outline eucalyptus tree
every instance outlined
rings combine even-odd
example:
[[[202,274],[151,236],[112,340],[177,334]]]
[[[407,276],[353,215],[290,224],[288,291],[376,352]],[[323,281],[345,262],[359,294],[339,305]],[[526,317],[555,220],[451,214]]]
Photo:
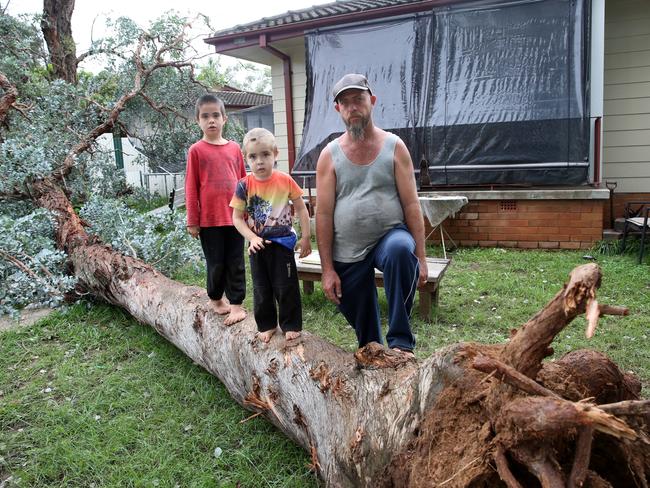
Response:
[[[286,344],[279,336],[266,345],[254,339],[255,324],[251,317],[228,328],[214,311],[203,289],[176,283],[137,257],[127,245],[123,253],[87,233],[88,225],[70,204],[75,192],[75,171],[86,175],[91,171],[94,138],[118,125],[131,106],[142,104],[170,117],[183,115],[178,107],[169,106],[168,86],[156,77],[170,70],[193,82],[192,60],[186,55],[185,19],[167,18],[143,32],[124,18],[115,22],[120,35],[106,41],[103,50],[120,60],[102,77],[80,77],[76,85],[48,79],[36,61],[17,61],[4,72],[24,73],[25,77],[4,76],[0,96],[3,121],[1,153],[3,208],[11,209],[6,232],[22,236],[23,247],[30,244],[32,223],[41,222],[38,232],[45,236],[52,221],[56,246],[45,243],[34,244],[55,255],[47,272],[35,273],[48,265],[25,247],[3,249],[1,261],[35,280],[64,275],[63,269],[51,271],[64,258],[78,287],[124,309],[139,320],[150,325],[200,365],[220,378],[236,401],[262,415],[311,453],[311,468],[331,486],[496,486],[503,482],[510,487],[533,486],[648,486],[650,455],[647,423],[650,402],[639,400],[640,382],[597,352],[577,350],[554,362],[542,362],[551,352],[552,341],[578,314],[587,314],[587,335],[593,334],[601,314],[627,314],[627,309],[599,304],[595,296],[603,275],[596,264],[575,268],[565,286],[504,345],[457,344],[418,362],[372,342],[352,355],[310,333]],[[96,220],[96,205],[81,211],[87,218]],[[124,240],[115,230],[107,229],[111,243]],[[12,243],[0,239],[1,247]]]

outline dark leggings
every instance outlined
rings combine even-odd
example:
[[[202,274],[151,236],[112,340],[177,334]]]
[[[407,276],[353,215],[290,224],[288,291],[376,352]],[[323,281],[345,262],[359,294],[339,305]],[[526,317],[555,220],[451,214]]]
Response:
[[[206,260],[207,276],[207,294],[213,300],[220,300],[224,293],[232,305],[241,305],[244,299],[246,290],[244,255],[244,239],[239,233],[234,226],[222,226],[218,227],[205,227],[200,229],[200,240]]]

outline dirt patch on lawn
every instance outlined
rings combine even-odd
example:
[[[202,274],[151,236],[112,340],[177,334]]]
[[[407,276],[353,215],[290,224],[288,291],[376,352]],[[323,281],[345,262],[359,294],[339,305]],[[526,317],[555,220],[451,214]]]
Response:
[[[7,315],[0,315],[0,332],[17,328],[30,326],[39,320],[47,316],[54,311],[50,308],[38,308],[36,309],[30,309],[22,310],[18,319],[15,319]]]

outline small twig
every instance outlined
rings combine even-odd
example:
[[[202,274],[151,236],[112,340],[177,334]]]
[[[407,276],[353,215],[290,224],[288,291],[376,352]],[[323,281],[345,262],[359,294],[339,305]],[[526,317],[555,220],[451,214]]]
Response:
[[[255,413],[246,418],[239,421],[239,424],[242,424],[259,416],[263,413],[262,412],[258,412],[256,413]]]
[[[126,236],[126,234],[122,234],[122,237],[126,243],[131,252],[133,257],[136,258],[138,257],[137,253],[133,247],[133,246],[130,241]],[[127,228],[126,224],[121,214],[118,214],[120,219],[122,223],[122,229],[123,229]]]
[[[542,386],[535,381],[519,372],[512,367],[496,359],[484,355],[480,355],[475,357],[472,363],[473,368],[483,372],[492,374],[497,373],[497,377],[509,384],[516,387],[525,392],[534,395],[538,395],[546,397],[561,398],[556,393]]]
[[[629,310],[625,307],[599,304],[595,298],[593,298],[588,301],[585,314],[587,319],[587,327],[585,333],[586,338],[591,338],[594,334],[598,324],[599,318],[605,315],[613,315],[622,316],[629,315]]]
[[[37,275],[31,270],[22,262],[8,253],[0,249],[0,256],[6,261],[11,263],[26,274],[37,280],[39,279]]]
[[[621,306],[605,305],[599,305],[600,312],[600,316],[607,315],[621,316],[625,316],[629,315],[629,308]]]
[[[493,457],[495,461],[498,473],[502,481],[506,484],[508,488],[523,488],[521,484],[516,480],[509,467],[508,461],[505,455],[505,451],[502,445],[498,445]]]
[[[459,470],[451,477],[436,486],[442,486],[450,482],[460,474],[481,459],[481,457],[479,456],[467,464]]]
[[[567,485],[567,488],[578,488],[583,486],[588,472],[593,437],[594,431],[594,427],[590,426],[585,426],[580,429],[578,438],[576,443],[575,458]]]
[[[497,370],[495,369],[481,380],[479,383],[479,385],[481,385],[486,382],[491,378],[497,373]]]

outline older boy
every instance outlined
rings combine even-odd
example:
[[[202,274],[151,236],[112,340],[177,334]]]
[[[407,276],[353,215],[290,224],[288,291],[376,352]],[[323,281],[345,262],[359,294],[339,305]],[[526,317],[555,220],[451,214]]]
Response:
[[[278,153],[274,135],[266,129],[256,128],[246,133],[243,143],[243,151],[252,173],[240,180],[230,204],[233,209],[233,221],[236,228],[249,242],[249,252],[254,292],[254,314],[258,330],[258,337],[264,342],[269,342],[278,324],[288,340],[298,338],[302,329],[302,315],[300,291],[294,255],[294,249],[297,239],[292,223],[290,200],[299,219],[302,233],[299,245],[301,258],[311,253],[309,215],[302,198],[302,190],[289,175],[274,169]]]
[[[224,321],[225,326],[241,321],[247,316],[242,306],[246,288],[243,251],[244,241],[233,225],[229,202],[238,180],[246,174],[241,151],[237,143],[223,139],[222,132],[227,119],[223,102],[214,95],[209,93],[200,97],[196,103],[196,119],[203,133],[203,138],[191,146],[188,152],[185,187],[186,191],[187,225],[188,233],[195,238],[200,238],[206,260],[207,274],[207,293],[217,313],[224,315],[229,314]],[[228,301],[224,300],[224,291]]]

